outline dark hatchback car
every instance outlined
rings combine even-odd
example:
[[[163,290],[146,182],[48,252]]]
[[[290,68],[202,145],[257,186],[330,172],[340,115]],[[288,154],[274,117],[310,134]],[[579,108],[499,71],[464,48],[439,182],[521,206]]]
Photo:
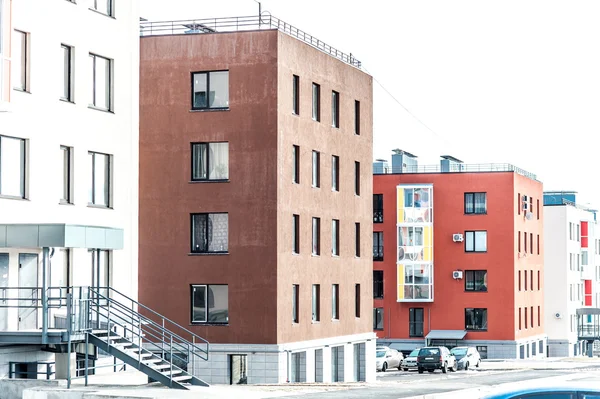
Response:
[[[457,369],[456,360],[447,348],[442,346],[443,347],[425,347],[420,349],[417,358],[417,368],[419,373],[423,373],[423,371],[434,372],[434,370],[439,369],[446,374],[447,370],[454,371]]]

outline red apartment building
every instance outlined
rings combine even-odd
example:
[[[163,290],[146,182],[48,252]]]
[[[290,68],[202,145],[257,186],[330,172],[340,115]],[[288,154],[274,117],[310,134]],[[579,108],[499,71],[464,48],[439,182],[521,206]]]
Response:
[[[543,298],[543,186],[534,175],[508,164],[467,165],[450,156],[443,156],[439,166],[419,166],[414,155],[396,149],[390,168],[385,161],[374,162],[373,272],[374,284],[374,328],[380,341],[406,351],[423,345],[476,346],[485,358],[527,358],[545,356],[547,339],[544,333]]]
[[[140,92],[140,246],[139,301],[210,341],[209,363],[194,365],[200,378],[210,383],[257,383],[358,381],[375,379],[375,335],[372,330],[372,264],[370,256],[372,177],[372,77],[360,70],[360,62],[272,16],[166,23],[142,22]]]

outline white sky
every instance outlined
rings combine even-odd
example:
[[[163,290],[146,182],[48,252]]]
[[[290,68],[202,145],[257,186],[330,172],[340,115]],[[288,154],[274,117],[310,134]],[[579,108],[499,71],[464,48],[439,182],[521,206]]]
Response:
[[[600,206],[600,187],[594,177],[599,172],[600,89],[600,0],[377,0],[364,1],[352,0],[262,0],[262,9],[362,61],[364,68],[435,133],[418,123],[375,82],[374,87],[374,158],[390,159],[391,149],[399,148],[418,155],[420,164],[437,164],[442,153],[452,155],[468,163],[510,163],[534,173],[543,181],[545,190],[577,190],[580,194],[578,202]],[[141,0],[141,16],[150,20],[197,19],[216,17],[257,15],[259,5],[253,0]]]

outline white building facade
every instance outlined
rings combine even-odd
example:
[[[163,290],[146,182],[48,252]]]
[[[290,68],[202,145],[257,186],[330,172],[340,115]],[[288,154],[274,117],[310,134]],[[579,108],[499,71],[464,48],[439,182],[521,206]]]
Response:
[[[42,287],[89,286],[110,286],[132,298],[137,299],[138,229],[139,45],[139,13],[137,0],[92,1],[0,0],[0,81],[0,274],[0,289],[4,298],[20,298],[7,303],[22,303],[24,298],[40,301]],[[0,311],[0,361],[0,378],[8,375],[8,362],[52,361],[54,356],[37,345],[11,345],[1,333],[37,331],[41,328],[41,309],[5,307]],[[58,328],[64,311],[54,309],[48,328]]]
[[[576,204],[576,192],[544,192],[544,203],[545,271],[544,277],[545,324],[548,337],[548,355],[552,357],[562,357],[584,355],[587,350],[586,341],[578,338],[578,322],[576,311],[582,308],[597,308],[600,304],[600,226],[596,223],[596,211]],[[583,316],[585,324],[592,321]]]

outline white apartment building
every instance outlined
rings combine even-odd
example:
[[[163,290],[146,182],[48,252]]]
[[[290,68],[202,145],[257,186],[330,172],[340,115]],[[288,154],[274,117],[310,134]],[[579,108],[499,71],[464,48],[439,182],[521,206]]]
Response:
[[[85,286],[110,286],[130,297],[137,299],[138,229],[139,44],[139,13],[138,0],[0,0],[0,294],[5,304],[40,303],[46,287]],[[8,362],[54,361],[54,354],[46,350],[38,336],[43,328],[58,328],[67,312],[53,308],[47,325],[43,326],[41,305],[34,308],[0,307],[0,378],[8,376]],[[57,360],[57,377],[61,373]]]
[[[575,356],[585,354],[587,350],[587,342],[578,336],[578,319],[576,313],[577,309],[588,308],[599,308],[600,301],[600,227],[596,221],[596,211],[577,204],[576,199],[576,192],[544,192],[544,231],[545,243],[544,247],[545,271],[544,276],[545,323],[548,339],[548,355],[554,357]],[[583,316],[579,323],[587,324],[592,322],[591,316]]]

